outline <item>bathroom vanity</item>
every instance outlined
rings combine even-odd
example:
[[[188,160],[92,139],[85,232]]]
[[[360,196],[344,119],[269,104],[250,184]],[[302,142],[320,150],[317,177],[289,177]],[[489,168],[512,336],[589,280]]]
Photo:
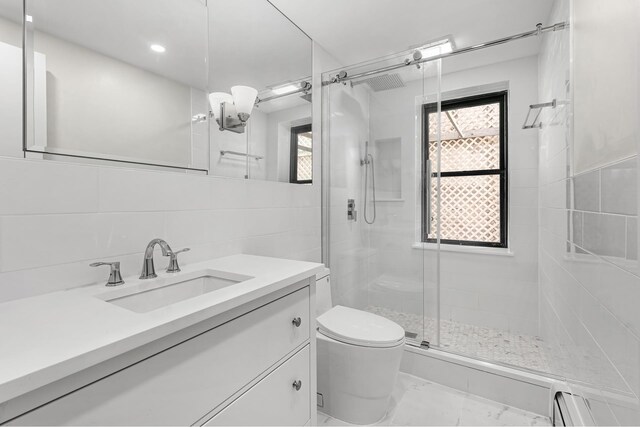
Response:
[[[315,275],[323,267],[319,264],[244,255],[233,256],[187,266],[181,273],[164,274],[153,280],[125,279],[125,285],[111,288],[96,285],[0,304],[0,326],[3,343],[0,353],[0,421],[7,425],[300,425],[315,424],[316,355],[315,340]]]

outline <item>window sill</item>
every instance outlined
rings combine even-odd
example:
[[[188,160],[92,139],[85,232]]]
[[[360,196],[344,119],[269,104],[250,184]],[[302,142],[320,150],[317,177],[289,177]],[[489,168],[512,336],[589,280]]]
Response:
[[[464,253],[484,255],[502,256],[511,257],[515,255],[509,248],[499,248],[487,247],[471,246],[444,244],[440,244],[440,250],[444,252],[449,252]],[[412,249],[428,251],[437,251],[439,246],[435,243],[431,243],[417,242],[412,245]]]

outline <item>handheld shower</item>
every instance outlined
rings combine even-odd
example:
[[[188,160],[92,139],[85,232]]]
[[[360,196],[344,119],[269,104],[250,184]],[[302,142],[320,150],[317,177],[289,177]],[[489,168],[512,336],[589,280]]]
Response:
[[[365,167],[364,195],[364,219],[367,224],[373,224],[376,219],[376,202],[375,179],[374,158],[369,152],[368,141],[365,141],[365,154],[364,158],[360,162],[361,166]],[[369,170],[369,166],[371,169],[372,191],[373,205],[373,215],[371,219],[368,218],[368,205],[367,200],[368,190]]]

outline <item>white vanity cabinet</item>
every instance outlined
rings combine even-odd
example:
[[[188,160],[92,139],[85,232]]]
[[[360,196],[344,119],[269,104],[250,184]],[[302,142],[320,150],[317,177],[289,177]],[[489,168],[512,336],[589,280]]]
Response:
[[[311,278],[291,286],[286,295],[278,297],[264,297],[264,304],[240,313],[234,318],[167,348],[149,357],[132,364],[10,421],[9,425],[267,425],[304,425],[310,423],[315,405],[315,350]]]

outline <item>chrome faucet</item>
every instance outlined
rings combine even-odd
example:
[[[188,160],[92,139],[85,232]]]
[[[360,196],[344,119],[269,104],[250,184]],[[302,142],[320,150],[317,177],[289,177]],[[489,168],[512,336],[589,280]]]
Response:
[[[156,245],[160,245],[162,252],[163,256],[170,256],[173,252],[167,242],[161,239],[157,238],[150,241],[146,248],[144,255],[142,271],[140,279],[146,279],[158,277],[156,276],[153,257],[154,251]]]
[[[96,267],[106,265],[110,266],[110,273],[109,277],[105,286],[116,286],[121,285],[125,283],[121,276],[120,267],[120,262],[96,262],[89,265],[92,267]]]
[[[178,264],[177,254],[191,250],[188,247],[174,252],[165,240],[157,238],[149,242],[146,248],[143,261],[142,273],[141,274],[140,279],[148,279],[157,277],[155,270],[153,256],[154,250],[156,245],[160,245],[163,256],[167,256],[170,257],[170,261],[166,271],[170,273],[179,272],[181,271]]]

